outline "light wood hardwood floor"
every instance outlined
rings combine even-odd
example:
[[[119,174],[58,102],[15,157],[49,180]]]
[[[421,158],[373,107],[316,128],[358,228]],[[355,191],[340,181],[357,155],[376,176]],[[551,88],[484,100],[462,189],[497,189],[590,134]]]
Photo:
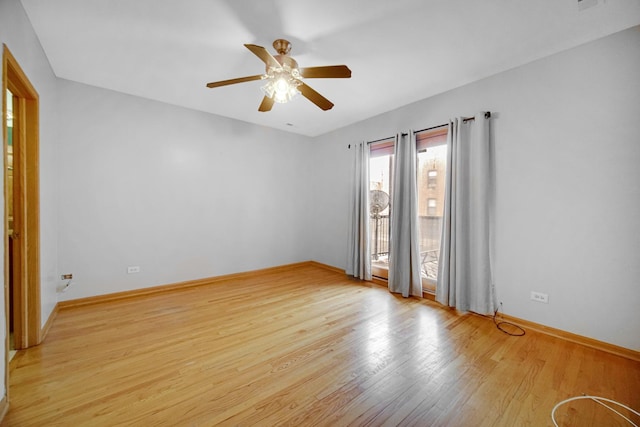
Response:
[[[10,366],[10,409],[1,426],[114,426],[305,425],[540,426],[551,426],[550,411],[559,400],[585,393],[610,398],[638,409],[640,405],[640,363],[530,331],[523,337],[510,337],[497,330],[490,319],[474,315],[461,315],[426,300],[406,299],[390,294],[382,286],[349,280],[344,275],[315,266],[302,266],[290,271],[268,273],[251,279],[236,279],[178,291],[61,310],[42,346],[18,352]],[[581,401],[560,408],[557,414],[561,426],[626,426],[625,422],[593,402]]]

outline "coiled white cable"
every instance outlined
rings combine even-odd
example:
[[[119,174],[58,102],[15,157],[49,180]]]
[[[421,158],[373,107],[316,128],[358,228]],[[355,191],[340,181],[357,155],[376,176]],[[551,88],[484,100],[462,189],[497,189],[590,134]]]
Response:
[[[604,406],[610,410],[617,414],[623,418],[635,427],[639,426],[615,409],[609,406],[602,402],[603,401],[609,402],[619,406],[628,410],[639,416],[640,416],[639,412],[631,408],[613,400],[601,397],[595,396],[586,396],[579,396],[570,398],[562,401],[555,405],[551,413],[551,417],[553,422],[556,427],[559,427],[555,419],[555,412],[557,408],[568,402],[578,400],[585,399],[589,399],[594,401]]]

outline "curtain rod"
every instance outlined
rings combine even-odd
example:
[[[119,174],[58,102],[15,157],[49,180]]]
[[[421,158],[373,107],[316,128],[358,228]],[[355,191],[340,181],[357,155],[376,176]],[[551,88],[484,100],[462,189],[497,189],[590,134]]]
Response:
[[[423,129],[417,130],[413,132],[414,134],[443,127],[448,126],[448,124],[442,124],[440,125],[439,125]],[[392,139],[396,136],[391,136],[389,137],[383,138],[372,141],[368,141],[367,144],[370,144],[387,140]],[[492,112],[488,111],[484,113],[484,115],[485,119],[489,119],[491,117],[491,113]],[[475,120],[475,117],[470,117],[466,118],[463,118],[463,122],[471,121]],[[403,136],[407,135],[406,133],[402,133]]]
[[[439,125],[427,128],[414,131],[414,134],[443,127],[449,125],[447,124],[441,124],[443,125]],[[466,117],[468,118],[463,118],[463,122],[471,121],[475,120],[475,117]],[[484,115],[485,119],[489,119],[491,116],[491,111],[490,113],[489,111],[484,113]],[[405,135],[407,134],[402,134]]]
[[[389,137],[383,138],[371,141],[368,141],[367,144],[370,144],[387,140],[395,138],[395,136],[391,136]]]

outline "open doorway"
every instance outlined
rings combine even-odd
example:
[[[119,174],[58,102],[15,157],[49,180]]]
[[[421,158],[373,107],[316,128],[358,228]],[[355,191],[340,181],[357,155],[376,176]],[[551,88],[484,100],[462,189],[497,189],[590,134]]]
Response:
[[[11,91],[7,89],[5,95],[6,114],[5,118],[7,131],[5,165],[6,188],[5,199],[6,205],[5,207],[7,219],[8,257],[8,306],[8,317],[9,343],[8,347],[9,353],[9,362],[16,353],[14,334],[14,317],[15,312],[14,299],[13,261],[14,261],[12,240],[14,237],[14,223],[13,198],[14,196],[13,165],[13,100],[14,96]]]
[[[37,93],[15,59],[6,46],[3,46],[2,101],[4,173],[4,198],[5,300],[5,318],[7,329],[5,346],[7,353],[5,358],[8,372],[9,349],[23,349],[39,344],[41,340],[40,299],[39,194],[39,134],[38,119],[39,105]],[[8,375],[5,379],[8,391]]]

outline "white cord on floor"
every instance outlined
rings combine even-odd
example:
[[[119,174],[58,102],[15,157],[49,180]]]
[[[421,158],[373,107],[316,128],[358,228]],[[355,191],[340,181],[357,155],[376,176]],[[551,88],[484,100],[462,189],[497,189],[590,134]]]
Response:
[[[556,427],[559,427],[555,419],[555,410],[562,405],[571,401],[583,399],[589,399],[594,401],[604,406],[610,410],[614,412],[626,420],[635,427],[639,426],[633,422],[628,418],[622,414],[618,411],[602,402],[603,401],[609,402],[624,408],[630,411],[639,416],[640,416],[639,412],[620,403],[613,400],[601,397],[595,396],[584,396],[579,396],[570,398],[562,401],[555,405],[551,413],[551,417],[553,422]]]

